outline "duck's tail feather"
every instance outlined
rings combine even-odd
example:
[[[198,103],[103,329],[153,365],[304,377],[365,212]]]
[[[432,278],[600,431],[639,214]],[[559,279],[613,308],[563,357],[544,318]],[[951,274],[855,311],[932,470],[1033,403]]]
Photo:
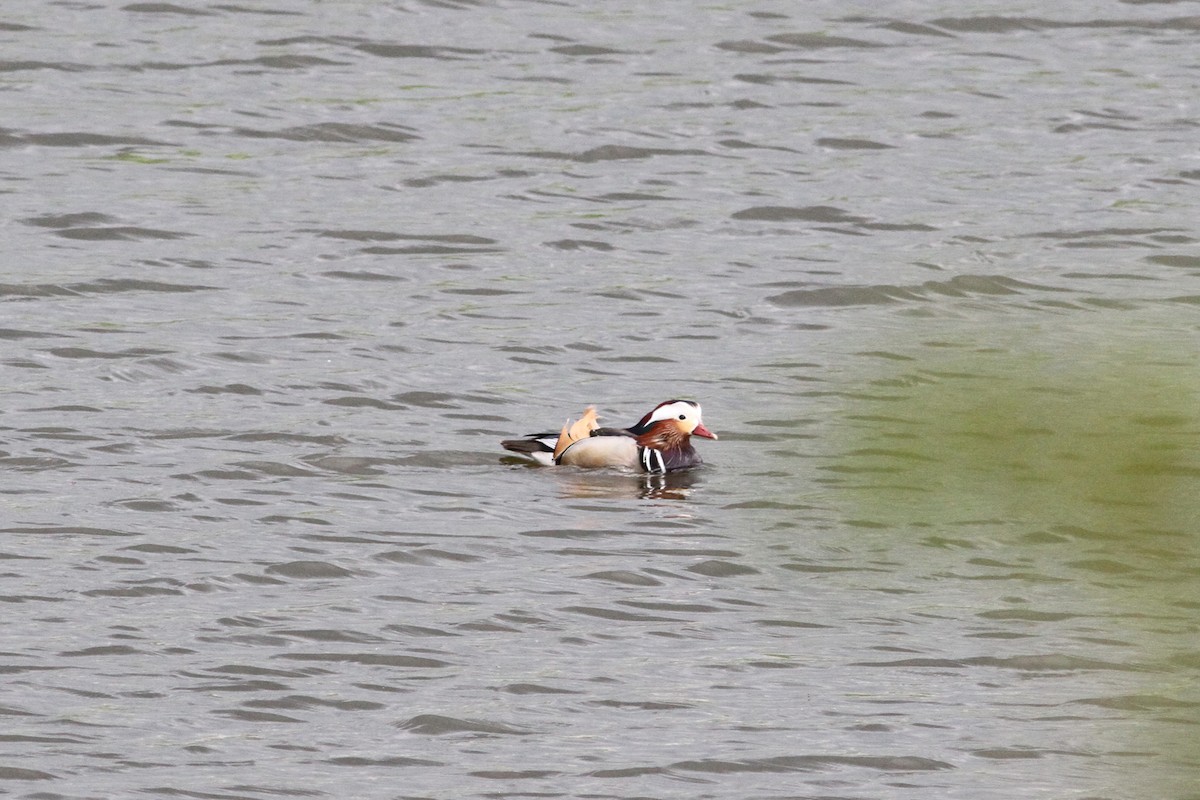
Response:
[[[553,452],[557,434],[550,431],[550,433],[534,434],[524,438],[518,439],[501,440],[501,444],[505,449],[522,454],[547,453]]]

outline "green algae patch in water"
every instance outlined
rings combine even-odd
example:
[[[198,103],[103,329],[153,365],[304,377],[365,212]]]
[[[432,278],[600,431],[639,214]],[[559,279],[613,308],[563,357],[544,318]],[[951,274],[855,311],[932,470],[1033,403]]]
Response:
[[[1157,753],[1163,768],[1113,778],[1110,796],[1184,797],[1193,795],[1200,747],[1192,733],[1200,722],[1200,694],[1193,679],[1198,662],[1194,641],[1200,593],[1200,357],[1171,339],[1106,341],[1102,331],[1093,341],[1073,346],[976,349],[924,345],[902,351],[912,360],[891,359],[844,402],[842,419],[832,435],[834,456],[825,464],[848,537],[910,570],[906,591],[928,591],[930,583],[974,581],[975,590],[956,595],[962,606],[941,606],[937,612],[982,621],[1013,614],[1030,619],[1028,630],[997,629],[1026,638],[975,639],[972,648],[1000,653],[1009,643],[1039,656],[1049,652],[1093,665],[1068,671],[1081,674],[1063,713],[1099,708],[1124,717],[1129,752]]]
[[[928,347],[898,371],[871,381],[868,389],[846,400],[837,457],[828,468],[844,491],[852,515],[888,526],[991,520],[1048,526],[1069,525],[1103,529],[1145,527],[1180,529],[1200,521],[1200,379],[1195,359],[1167,346],[1157,348],[1144,343],[1126,348],[1087,345],[1068,350],[1011,349],[967,351]]]

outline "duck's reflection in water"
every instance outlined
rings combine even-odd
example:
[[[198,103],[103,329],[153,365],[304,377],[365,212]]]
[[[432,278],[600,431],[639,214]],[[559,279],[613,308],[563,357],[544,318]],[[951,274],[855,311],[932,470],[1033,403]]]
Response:
[[[701,483],[700,470],[693,469],[663,474],[651,474],[600,470],[556,471],[555,476],[559,481],[560,492],[563,497],[574,498],[605,498],[687,500],[694,487]]]
[[[662,474],[653,474],[611,469],[548,468],[531,462],[526,458],[502,457],[501,463],[514,467],[519,466],[538,471],[547,470],[549,479],[557,481],[560,495],[567,498],[610,498],[687,500],[694,487],[701,485],[705,466]]]

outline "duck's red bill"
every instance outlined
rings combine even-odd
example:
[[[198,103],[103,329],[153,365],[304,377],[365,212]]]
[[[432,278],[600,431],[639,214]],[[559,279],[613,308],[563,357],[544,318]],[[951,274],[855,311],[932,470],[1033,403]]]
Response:
[[[717,435],[707,428],[701,423],[696,426],[696,428],[692,431],[692,435],[698,436],[715,440],[719,438]]]

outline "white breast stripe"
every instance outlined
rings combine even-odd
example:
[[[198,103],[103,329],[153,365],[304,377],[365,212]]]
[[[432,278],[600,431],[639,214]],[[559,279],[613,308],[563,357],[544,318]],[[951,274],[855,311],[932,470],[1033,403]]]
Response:
[[[661,452],[655,449],[643,447],[641,457],[643,468],[646,472],[661,472],[665,473],[665,462]],[[657,466],[654,465],[656,460]]]

